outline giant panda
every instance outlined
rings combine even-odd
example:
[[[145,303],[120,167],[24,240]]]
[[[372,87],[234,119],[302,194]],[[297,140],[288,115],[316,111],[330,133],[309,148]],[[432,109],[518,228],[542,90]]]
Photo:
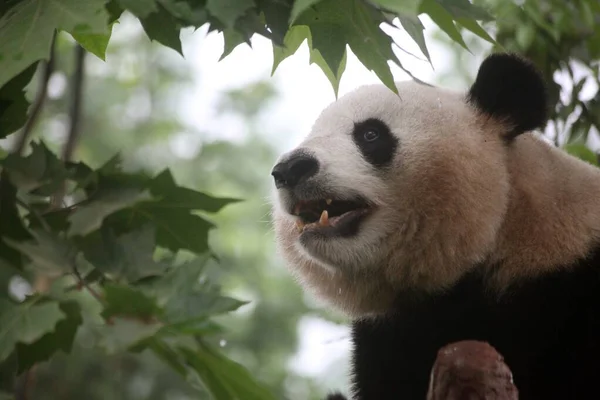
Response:
[[[497,348],[511,370],[521,399],[600,399],[600,283],[600,170],[547,143],[533,131],[546,125],[548,105],[544,81],[531,63],[514,54],[496,53],[483,60],[473,84],[466,92],[455,92],[412,81],[397,84],[398,95],[382,85],[365,85],[337,99],[320,114],[309,135],[298,147],[280,157],[271,172],[274,182],[273,222],[278,248],[293,275],[313,294],[352,319],[352,398],[358,400],[425,400],[431,368],[440,347],[462,340],[481,340]]]

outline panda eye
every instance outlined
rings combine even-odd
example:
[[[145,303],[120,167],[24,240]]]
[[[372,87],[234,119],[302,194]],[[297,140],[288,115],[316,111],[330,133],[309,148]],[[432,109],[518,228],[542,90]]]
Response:
[[[376,130],[370,129],[366,131],[365,131],[363,135],[364,140],[367,142],[372,142],[378,139],[380,135],[379,134]]]
[[[369,118],[360,122],[355,122],[352,134],[352,139],[354,143],[360,151],[365,160],[377,168],[383,168],[390,164],[394,158],[398,145],[398,140],[391,131],[390,127],[380,120],[376,118]]]

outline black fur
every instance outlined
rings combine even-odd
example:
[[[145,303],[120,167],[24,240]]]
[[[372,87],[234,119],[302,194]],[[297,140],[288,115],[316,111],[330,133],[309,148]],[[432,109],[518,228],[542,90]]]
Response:
[[[545,83],[542,77],[534,65],[528,61],[514,54],[499,53],[488,56],[481,64],[476,79],[467,96],[467,100],[483,112],[506,122],[510,126],[505,139],[509,140],[525,132],[543,127],[547,121],[548,103]]]
[[[332,393],[327,396],[326,400],[347,400],[347,398],[343,395],[340,393]]]
[[[391,132],[388,126],[380,120],[375,118],[371,118],[359,123],[355,123],[353,134],[353,140],[367,161],[377,168],[387,167],[392,161],[396,152],[398,144],[398,140]],[[378,135],[377,139],[370,141],[365,140],[365,135],[369,132],[373,132]]]
[[[477,273],[473,273],[444,295],[432,296],[415,293],[404,293],[388,316],[377,321],[369,320],[358,321],[353,324],[354,353],[353,358],[354,391],[356,400],[425,400],[430,372],[438,350],[443,346],[452,342],[469,339],[487,341],[500,352],[513,373],[514,381],[520,393],[520,400],[573,400],[599,398],[600,392],[597,381],[600,371],[600,247],[587,258],[562,270],[516,286],[499,299],[484,290],[483,277]]]

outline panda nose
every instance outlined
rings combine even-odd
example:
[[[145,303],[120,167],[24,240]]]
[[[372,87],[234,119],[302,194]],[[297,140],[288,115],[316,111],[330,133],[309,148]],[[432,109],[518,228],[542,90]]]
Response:
[[[297,154],[299,155],[294,155],[285,161],[276,164],[271,173],[274,179],[276,188],[293,188],[302,182],[315,175],[319,169],[319,164],[316,158],[305,154]]]

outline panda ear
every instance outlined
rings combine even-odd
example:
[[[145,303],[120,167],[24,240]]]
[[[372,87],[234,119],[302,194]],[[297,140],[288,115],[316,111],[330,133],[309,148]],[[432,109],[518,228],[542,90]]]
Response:
[[[532,63],[514,54],[499,53],[490,55],[482,62],[475,81],[469,91],[467,98],[469,102],[482,112],[496,118],[500,121],[507,124],[510,129],[507,135],[506,139],[510,140],[523,133],[544,126],[547,119],[547,98],[545,82],[539,72]]]

